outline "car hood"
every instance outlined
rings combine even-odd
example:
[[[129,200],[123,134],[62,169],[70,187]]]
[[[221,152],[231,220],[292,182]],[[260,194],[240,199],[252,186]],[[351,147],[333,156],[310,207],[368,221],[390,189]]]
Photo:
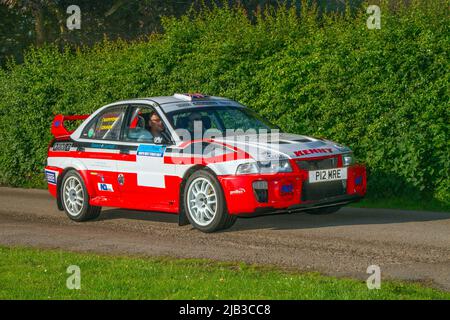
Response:
[[[350,148],[328,140],[301,135],[284,133],[277,134],[264,134],[242,135],[237,135],[218,138],[213,140],[223,143],[227,145],[235,147],[248,153],[254,159],[260,161],[277,159],[281,157],[290,158],[308,158],[326,156],[351,152]]]

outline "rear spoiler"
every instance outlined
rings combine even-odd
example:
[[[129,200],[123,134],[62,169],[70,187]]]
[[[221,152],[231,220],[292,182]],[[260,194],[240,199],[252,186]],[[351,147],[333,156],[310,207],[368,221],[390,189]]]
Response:
[[[59,114],[54,117],[51,128],[51,132],[55,138],[66,136],[70,135],[73,131],[69,131],[65,128],[64,123],[65,121],[69,121],[84,120],[90,116],[91,115],[73,115],[67,116],[60,114]]]

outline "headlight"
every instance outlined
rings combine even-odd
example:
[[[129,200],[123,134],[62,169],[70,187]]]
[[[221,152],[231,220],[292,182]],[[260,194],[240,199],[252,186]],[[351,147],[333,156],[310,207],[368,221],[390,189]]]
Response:
[[[250,162],[248,163],[244,163],[239,165],[236,171],[237,176],[238,175],[242,174],[246,174],[259,173],[259,169],[256,163],[254,162]]]
[[[288,159],[280,159],[278,160],[273,160],[265,162],[258,162],[258,166],[260,170],[260,173],[268,173],[287,172],[291,172],[292,170],[290,163]]]
[[[343,166],[349,166],[355,163],[355,160],[353,154],[349,153],[351,154],[343,154],[342,156]]]
[[[239,165],[236,171],[237,175],[241,174],[262,173],[269,173],[288,172],[292,172],[292,168],[288,159],[282,159],[278,160],[274,160],[261,162],[262,161],[246,163]]]

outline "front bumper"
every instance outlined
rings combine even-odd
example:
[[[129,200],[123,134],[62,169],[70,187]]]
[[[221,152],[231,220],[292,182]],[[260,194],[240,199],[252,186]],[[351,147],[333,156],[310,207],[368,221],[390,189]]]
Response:
[[[271,207],[256,208],[254,212],[249,214],[242,214],[242,216],[249,217],[253,217],[265,215],[280,214],[289,214],[297,212],[306,211],[312,209],[316,209],[330,207],[342,206],[359,201],[364,197],[357,194],[354,195],[346,195],[333,197],[322,200],[315,201],[311,203],[305,203],[294,205],[284,209],[278,209]]]
[[[358,201],[363,198],[366,192],[366,168],[362,165],[353,165],[348,167],[347,178],[342,194],[322,197],[314,200],[301,200],[305,199],[303,186],[307,184],[308,178],[308,171],[297,169],[290,173],[242,175],[238,176],[220,176],[218,177],[224,191],[224,195],[227,203],[228,213],[236,215],[255,215],[275,213],[287,213],[315,208],[334,206],[341,206],[349,203]],[[259,201],[253,187],[255,181],[267,181],[267,198],[265,202]],[[325,187],[327,182],[323,182]]]

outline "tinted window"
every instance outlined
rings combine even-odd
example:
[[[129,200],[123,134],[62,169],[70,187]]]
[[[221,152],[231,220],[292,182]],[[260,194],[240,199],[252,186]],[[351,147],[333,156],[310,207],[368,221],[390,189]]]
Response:
[[[118,106],[109,108],[100,114],[87,125],[82,134],[82,138],[94,139],[109,140],[118,140],[120,136],[120,132],[122,124],[126,109],[126,106]]]

